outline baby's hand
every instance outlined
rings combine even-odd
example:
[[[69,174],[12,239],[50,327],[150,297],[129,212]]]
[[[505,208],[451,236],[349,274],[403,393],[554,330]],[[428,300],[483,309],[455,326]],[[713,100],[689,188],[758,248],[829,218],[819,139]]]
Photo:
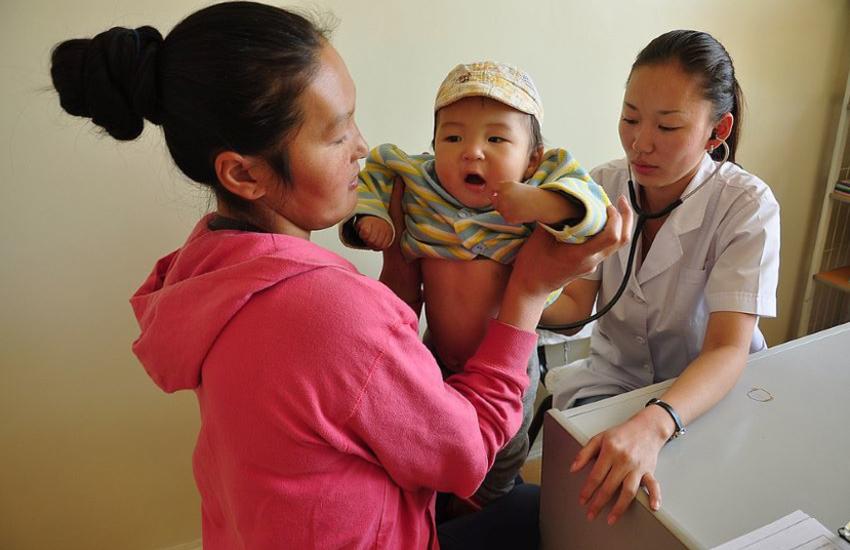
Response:
[[[492,205],[508,223],[517,224],[539,221],[541,213],[540,207],[545,200],[545,196],[548,192],[523,183],[508,181],[487,185],[490,192]]]
[[[379,251],[387,249],[392,242],[393,236],[393,230],[391,225],[387,222],[379,217],[366,215],[357,220],[355,226],[359,236],[368,248]]]

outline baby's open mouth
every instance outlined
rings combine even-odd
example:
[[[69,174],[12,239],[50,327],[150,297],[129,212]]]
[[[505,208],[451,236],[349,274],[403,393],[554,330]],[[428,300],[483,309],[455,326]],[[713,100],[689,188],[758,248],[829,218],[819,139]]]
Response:
[[[477,174],[467,174],[464,181],[468,184],[477,185],[484,185],[486,182],[483,177]]]

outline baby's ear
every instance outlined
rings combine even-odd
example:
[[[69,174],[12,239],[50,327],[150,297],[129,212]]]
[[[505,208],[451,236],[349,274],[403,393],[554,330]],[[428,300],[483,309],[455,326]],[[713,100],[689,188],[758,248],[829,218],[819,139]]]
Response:
[[[526,180],[532,177],[539,167],[542,161],[544,150],[543,146],[540,145],[531,151],[529,158],[529,163],[524,175],[523,179]]]

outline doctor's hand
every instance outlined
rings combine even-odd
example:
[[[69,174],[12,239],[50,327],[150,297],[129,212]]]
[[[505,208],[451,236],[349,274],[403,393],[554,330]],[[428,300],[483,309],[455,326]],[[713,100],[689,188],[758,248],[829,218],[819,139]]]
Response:
[[[625,511],[636,495],[641,486],[647,488],[651,510],[657,511],[661,504],[661,492],[660,485],[654,476],[658,455],[670,434],[658,429],[656,419],[652,417],[658,407],[651,407],[641,411],[626,422],[594,436],[578,454],[570,469],[572,474],[592,464],[590,472],[579,494],[579,503],[587,508],[587,520],[594,520],[606,504],[619,494],[607,517],[607,523],[612,526]]]

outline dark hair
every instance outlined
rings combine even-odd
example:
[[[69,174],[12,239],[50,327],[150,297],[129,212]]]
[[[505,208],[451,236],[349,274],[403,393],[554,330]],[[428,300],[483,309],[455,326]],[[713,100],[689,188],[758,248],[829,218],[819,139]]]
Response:
[[[734,122],[731,134],[726,140],[730,150],[729,160],[734,162],[743,120],[743,94],[736,78],[732,59],[723,45],[708,33],[691,30],[674,30],[661,35],[650,42],[638,55],[632,66],[632,71],[641,66],[660,64],[675,59],[687,74],[696,75],[700,77],[704,98],[712,102],[714,119],[718,120],[727,112],[733,114]],[[721,160],[723,153],[722,148],[716,148],[711,155],[716,160]]]
[[[186,17],[164,39],[156,29],[146,26],[134,29],[115,27],[90,39],[73,39],[58,44],[52,52],[51,76],[63,109],[74,116],[88,117],[117,140],[133,140],[141,134],[145,119],[162,127],[169,151],[180,170],[194,181],[210,186],[221,201],[243,211],[249,203],[228,192],[219,182],[214,169],[214,156],[225,150],[264,157],[285,183],[289,180],[290,166],[286,148],[279,145],[301,124],[302,116],[297,101],[318,67],[318,55],[330,31],[319,28],[303,16],[274,7],[252,2],[226,2],[202,9]]]
[[[533,151],[544,146],[544,140],[542,134],[540,123],[536,117],[532,115],[529,115],[530,119],[531,133],[531,150]]]

